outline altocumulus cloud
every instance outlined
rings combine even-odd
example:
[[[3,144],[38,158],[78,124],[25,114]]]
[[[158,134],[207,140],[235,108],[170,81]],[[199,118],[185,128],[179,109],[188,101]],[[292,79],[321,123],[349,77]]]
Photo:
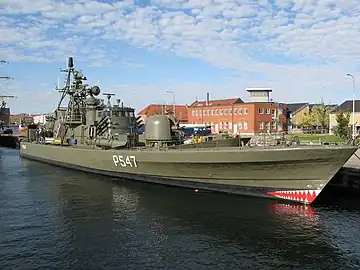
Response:
[[[348,71],[357,74],[360,55],[360,6],[358,0],[337,1],[333,0],[154,0],[125,0],[121,1],[67,0],[62,1],[50,0],[1,0],[0,5],[0,34],[1,46],[0,57],[11,61],[46,62],[63,61],[65,55],[73,55],[90,63],[107,66],[117,54],[116,48],[107,45],[113,42],[121,42],[150,51],[165,52],[178,56],[199,59],[215,67],[232,70],[231,86],[241,87],[261,85],[272,86],[276,91],[275,96],[283,101],[309,100],[316,101],[325,95],[339,102],[351,96],[340,92],[350,88],[344,76]],[[172,87],[180,89],[187,87],[188,94],[199,88],[214,88],[202,81],[193,83],[174,83]],[[229,89],[229,85],[222,86],[218,85],[216,89],[227,91],[225,95],[239,94]],[[142,67],[142,64],[132,63],[124,58],[124,63],[130,68]],[[157,85],[150,85],[149,90],[156,89]],[[257,76],[247,78],[248,73]],[[145,85],[135,85],[145,89]]]

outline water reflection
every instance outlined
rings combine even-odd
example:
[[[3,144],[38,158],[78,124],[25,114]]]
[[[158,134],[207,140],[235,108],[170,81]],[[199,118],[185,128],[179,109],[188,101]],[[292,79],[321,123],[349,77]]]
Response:
[[[6,177],[0,181],[0,218],[6,222],[0,222],[0,233],[7,236],[0,238],[0,262],[7,269],[14,269],[15,264],[23,268],[56,267],[63,269],[148,269],[216,269],[271,268],[312,269],[350,269],[359,267],[360,236],[357,228],[360,215],[359,211],[321,206],[317,207],[290,205],[262,199],[200,192],[196,193],[191,190],[167,187],[127,181],[113,182],[111,178],[69,170],[21,159],[12,151],[1,160]]]
[[[146,218],[155,217],[159,223],[163,224],[166,235],[171,236],[172,245],[169,250],[184,253],[192,251],[200,266],[216,263],[221,263],[215,255],[220,249],[223,253],[222,258],[227,262],[222,266],[229,267],[229,263],[233,266],[240,263],[246,264],[250,267],[259,262],[259,258],[269,266],[278,267],[286,265],[305,267],[304,257],[313,258],[309,263],[310,268],[318,264],[314,258],[313,254],[323,254],[334,255],[334,250],[317,236],[323,233],[323,229],[317,218],[315,210],[311,208],[299,209],[301,214],[291,211],[283,205],[274,203],[270,204],[267,200],[261,200],[209,194],[199,196],[184,190],[171,189],[171,191],[161,190],[163,188],[151,188],[151,196],[148,189],[145,195],[139,194],[141,198],[139,204],[144,207],[141,216],[146,214]],[[205,248],[207,252],[199,252]]]

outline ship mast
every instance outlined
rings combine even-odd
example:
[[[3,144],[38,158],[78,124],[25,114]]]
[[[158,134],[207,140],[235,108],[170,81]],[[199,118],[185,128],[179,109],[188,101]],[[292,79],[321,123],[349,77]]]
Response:
[[[72,128],[85,123],[85,117],[84,113],[86,93],[86,87],[87,85],[82,82],[87,80],[82,73],[74,69],[73,58],[69,56],[68,64],[68,68],[60,71],[67,73],[65,87],[56,90],[63,93],[60,100],[58,105],[58,109],[59,109],[65,97],[69,95],[69,100],[66,111],[65,116],[63,120],[65,125]]]
[[[0,95],[1,100],[0,107],[0,117],[4,114],[6,114],[5,110],[6,106],[7,103],[6,103],[5,99],[16,98],[18,97],[11,95]],[[15,79],[13,77],[5,76],[0,76],[0,79],[5,80],[11,80]],[[4,60],[0,60],[0,64],[3,64],[8,63],[6,64],[10,63]],[[0,118],[0,124],[3,124],[3,120],[2,122]]]
[[[63,141],[69,128],[73,131],[76,128],[82,125],[86,125],[86,97],[89,95],[97,95],[101,90],[96,86],[89,88],[87,84],[83,83],[88,79],[79,71],[75,70],[73,58],[69,57],[68,61],[68,65],[67,69],[61,70],[59,71],[67,73],[65,86],[61,89],[57,88],[58,92],[63,92],[58,105],[57,111],[60,111],[61,105],[67,95],[69,99],[63,119],[58,119],[60,125],[58,129],[59,134],[62,126],[65,127],[64,131],[61,137]]]

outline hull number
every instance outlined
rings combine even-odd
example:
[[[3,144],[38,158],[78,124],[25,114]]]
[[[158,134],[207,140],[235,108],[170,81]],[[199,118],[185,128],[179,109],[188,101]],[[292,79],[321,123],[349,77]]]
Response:
[[[118,167],[118,166],[125,167],[137,167],[137,164],[135,156],[127,156],[117,155],[113,155],[112,158],[115,166]]]

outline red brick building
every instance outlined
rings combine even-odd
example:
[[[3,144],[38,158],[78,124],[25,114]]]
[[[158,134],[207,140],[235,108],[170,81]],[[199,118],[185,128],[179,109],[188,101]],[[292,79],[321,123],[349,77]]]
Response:
[[[19,114],[11,115],[10,118],[10,124],[14,125],[18,125],[20,124],[25,125],[32,124],[33,122],[33,116],[29,114],[23,113]]]
[[[173,114],[174,106],[172,105],[168,105],[150,104],[139,112],[138,115],[139,117],[140,115],[143,122],[145,124],[147,117],[154,115]],[[187,106],[181,105],[175,105],[175,116],[180,122],[181,123],[188,123],[188,111]]]
[[[188,122],[194,124],[205,124],[210,125],[214,133],[223,132],[227,132],[237,134],[241,134],[252,135],[256,133],[265,132],[277,133],[278,132],[286,131],[286,108],[285,104],[271,102],[269,95],[272,90],[268,88],[248,88],[247,90],[250,94],[250,102],[244,102],[239,98],[216,100],[210,100],[208,93],[206,101],[196,101],[188,107]]]

